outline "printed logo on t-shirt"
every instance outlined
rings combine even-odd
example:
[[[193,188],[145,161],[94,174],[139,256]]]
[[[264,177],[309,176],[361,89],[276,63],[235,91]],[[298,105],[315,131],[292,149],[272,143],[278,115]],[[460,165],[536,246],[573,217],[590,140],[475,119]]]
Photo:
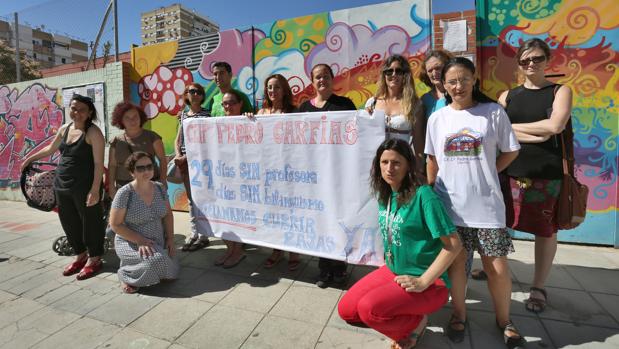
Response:
[[[392,243],[395,246],[401,246],[401,238],[400,234],[401,226],[404,222],[404,219],[396,212],[389,214],[389,222],[391,227]],[[387,210],[379,211],[379,227],[384,241],[388,244],[388,236],[387,215]]]
[[[447,136],[444,145],[444,153],[447,158],[452,157],[460,158],[465,157],[471,159],[479,159],[479,157],[482,152],[482,143],[483,137],[480,133],[468,128],[463,128],[456,133]]]

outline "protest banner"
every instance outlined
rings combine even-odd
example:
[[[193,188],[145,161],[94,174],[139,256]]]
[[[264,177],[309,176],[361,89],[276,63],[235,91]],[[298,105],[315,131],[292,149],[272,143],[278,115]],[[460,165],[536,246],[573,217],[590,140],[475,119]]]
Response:
[[[286,114],[250,119],[246,117],[229,117],[189,119],[183,124],[189,166],[192,196],[195,203],[200,230],[212,236],[311,255],[346,261],[350,263],[379,265],[383,263],[382,241],[378,227],[377,204],[369,189],[369,172],[376,149],[385,137],[383,115],[370,116],[364,111]]]

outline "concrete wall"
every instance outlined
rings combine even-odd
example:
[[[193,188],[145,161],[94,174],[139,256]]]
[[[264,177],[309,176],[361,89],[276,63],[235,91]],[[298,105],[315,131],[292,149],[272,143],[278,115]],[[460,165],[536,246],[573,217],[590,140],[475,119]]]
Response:
[[[97,83],[104,83],[104,115],[98,116],[104,121],[106,138],[109,139],[121,131],[110,125],[111,114],[115,104],[129,97],[128,85],[130,65],[123,62],[108,64],[105,68],[83,72],[5,85],[0,85],[0,200],[12,200],[23,201],[19,183],[20,174],[19,169],[23,159],[32,153],[37,151],[51,142],[59,127],[68,121],[68,117],[64,112],[62,89],[66,88]],[[45,160],[57,160],[58,153]]]

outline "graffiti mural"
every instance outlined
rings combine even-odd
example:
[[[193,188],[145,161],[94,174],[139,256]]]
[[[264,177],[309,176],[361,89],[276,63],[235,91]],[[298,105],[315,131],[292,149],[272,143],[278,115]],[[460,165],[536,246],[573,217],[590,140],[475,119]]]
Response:
[[[350,9],[334,11],[265,23],[219,33],[217,47],[207,52],[208,42],[195,44],[191,54],[202,52],[202,60],[197,68],[183,67],[190,71],[193,81],[201,83],[205,87],[207,99],[217,92],[211,71],[212,64],[217,61],[227,61],[232,65],[233,87],[248,95],[258,109],[262,104],[264,78],[275,73],[282,74],[289,80],[297,105],[315,95],[310,80],[310,68],[317,63],[328,63],[335,72],[334,89],[336,93],[351,98],[359,108],[376,90],[376,82],[380,74],[380,66],[385,58],[392,54],[401,54],[407,56],[413,67],[415,74],[419,73],[421,57],[431,45],[429,0],[405,0]],[[132,97],[135,102],[147,106],[152,97],[144,95],[142,87],[160,66],[174,70],[172,59],[176,62],[184,55],[189,55],[186,49],[176,51],[179,45],[161,44],[161,51],[157,45],[133,49],[133,61],[139,64],[133,77]],[[145,126],[157,131],[163,138],[168,154],[173,154],[173,142],[178,124],[172,112],[153,107],[149,111],[150,122]],[[174,209],[186,209],[186,196],[181,186],[171,183],[169,191]],[[418,83],[419,93],[427,88]]]
[[[529,38],[536,37],[543,39],[550,45],[552,52],[548,74],[562,75],[552,80],[570,87],[574,93],[572,118],[575,135],[575,150],[577,177],[590,188],[587,220],[577,230],[559,232],[559,239],[564,241],[583,242],[619,246],[619,239],[617,235],[619,155],[618,145],[619,137],[618,107],[619,73],[619,11],[614,0],[592,0],[584,4],[574,1],[547,0],[543,1],[494,1],[486,0],[476,2],[480,28],[480,56],[482,63],[482,85],[485,92],[496,99],[501,91],[516,86],[518,82],[515,54],[521,43]]]
[[[0,190],[14,190],[18,188],[21,174],[20,169],[22,159],[46,146],[51,142],[64,120],[63,107],[57,100],[59,95],[58,90],[36,83],[26,88],[20,93],[15,89],[11,89],[6,86],[0,86]],[[41,161],[57,161],[52,156]]]

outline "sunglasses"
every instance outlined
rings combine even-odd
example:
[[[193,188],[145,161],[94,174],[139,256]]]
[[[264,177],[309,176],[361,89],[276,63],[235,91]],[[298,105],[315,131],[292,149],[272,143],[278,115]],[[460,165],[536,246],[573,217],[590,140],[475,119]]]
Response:
[[[192,89],[188,90],[188,93],[192,95],[202,95],[204,94],[200,91],[196,89]]]
[[[520,66],[527,66],[532,62],[535,64],[540,63],[546,60],[546,57],[544,56],[534,56],[536,57],[531,57],[521,60],[517,61]]]
[[[138,172],[152,171],[154,168],[153,164],[151,163],[152,164],[142,165],[135,166],[135,170]]]
[[[400,68],[394,68],[392,69],[387,69],[383,70],[383,74],[386,76],[390,77],[394,75],[395,74],[396,76],[400,76],[404,75],[405,71],[406,73],[407,71]]]

